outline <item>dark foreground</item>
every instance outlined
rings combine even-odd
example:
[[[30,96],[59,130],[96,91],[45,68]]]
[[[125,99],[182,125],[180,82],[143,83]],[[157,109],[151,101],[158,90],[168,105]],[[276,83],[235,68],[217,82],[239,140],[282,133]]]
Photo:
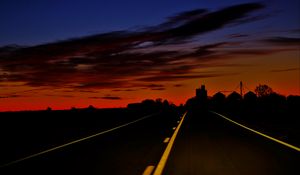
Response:
[[[10,132],[1,133],[1,165],[20,158],[78,139],[113,128],[148,115],[153,114],[149,117],[126,126],[80,142],[43,154],[39,156],[0,168],[0,174],[81,174],[142,175],[147,167],[157,165],[168,143],[164,143],[165,138],[171,137],[174,131],[173,127],[177,126],[183,112],[174,109],[160,111],[129,112],[124,110],[96,113],[90,112],[91,118],[87,117],[74,123],[68,125],[68,120],[61,121],[66,125],[58,127],[55,123],[60,121],[51,121],[53,133],[45,130],[51,130],[51,127],[40,127],[41,131],[33,129],[36,124],[32,124],[30,129],[23,125],[10,130],[8,126],[3,127]],[[173,146],[165,167],[163,174],[182,175],[213,174],[228,175],[253,174],[257,175],[261,174],[276,175],[300,174],[299,166],[300,158],[299,152],[252,133],[229,122],[207,111],[188,111]],[[47,122],[41,119],[37,125]]]

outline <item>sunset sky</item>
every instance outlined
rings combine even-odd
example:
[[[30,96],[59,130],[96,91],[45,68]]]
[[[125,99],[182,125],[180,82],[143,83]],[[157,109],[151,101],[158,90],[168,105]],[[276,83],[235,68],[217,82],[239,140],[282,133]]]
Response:
[[[22,1],[18,0],[0,0],[0,111],[30,110],[45,109],[49,106],[55,109],[69,109],[73,107],[86,107],[90,105],[101,108],[112,107],[123,107],[130,103],[139,102],[145,99],[164,98],[176,104],[184,103],[189,98],[195,95],[195,89],[202,84],[206,85],[210,96],[219,91],[238,91],[237,87],[240,81],[244,83],[246,91],[253,91],[258,84],[267,84],[276,92],[283,95],[300,95],[300,0],[267,0],[263,1],[229,0],[220,1],[216,0],[155,0],[147,1],[133,0],[129,1],[119,0],[34,0]]]

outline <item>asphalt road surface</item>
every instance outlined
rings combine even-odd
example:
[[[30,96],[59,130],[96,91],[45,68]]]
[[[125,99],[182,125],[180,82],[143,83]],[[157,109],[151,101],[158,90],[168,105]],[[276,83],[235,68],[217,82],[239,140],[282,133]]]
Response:
[[[174,144],[173,149],[170,155],[163,174],[182,175],[267,175],[293,175],[300,174],[300,152],[249,131],[226,120],[215,114],[208,112],[192,112],[188,113]]]
[[[209,112],[197,112],[189,111],[184,119],[181,113],[168,111],[156,114],[131,123],[88,139],[77,142],[16,163],[0,168],[0,174],[71,174],[130,175],[149,175],[154,173],[155,169],[162,158],[164,154],[168,144],[170,145],[174,132],[178,131],[177,136],[174,141],[169,155],[162,170],[162,174],[169,175],[224,175],[228,174],[233,175],[261,175],[283,174],[281,175],[299,174],[300,152],[287,147],[253,133],[233,124],[214,114]]]

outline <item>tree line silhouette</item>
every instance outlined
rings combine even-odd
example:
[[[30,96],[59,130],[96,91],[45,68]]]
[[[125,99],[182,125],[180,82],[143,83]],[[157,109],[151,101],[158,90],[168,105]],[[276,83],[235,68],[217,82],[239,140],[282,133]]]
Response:
[[[258,85],[254,91],[250,91],[243,95],[243,96],[235,91],[231,93],[227,96],[219,91],[211,97],[203,98],[199,98],[195,97],[188,99],[185,105],[187,109],[208,109],[217,111],[222,112],[230,112],[235,113],[240,112],[244,112],[276,113],[284,111],[288,111],[291,113],[295,113],[299,110],[300,104],[300,96],[294,95],[284,96],[277,93],[272,90],[272,88],[267,85]]]
[[[170,102],[166,99],[156,98],[158,99],[146,99],[141,102],[128,104],[127,108],[131,110],[137,110],[145,112],[148,112],[174,108],[178,107],[181,111],[186,110],[212,110],[220,112],[224,112],[236,114],[244,113],[249,114],[256,114],[258,113],[268,115],[281,113],[287,111],[291,114],[295,114],[299,113],[298,109],[300,105],[300,96],[296,95],[283,96],[272,90],[272,88],[267,85],[258,85],[254,91],[250,91],[242,95],[234,91],[227,96],[221,92],[217,92],[217,93],[210,97],[206,94],[205,86],[200,88],[205,88],[196,90],[197,95],[187,100],[185,105],[177,106]],[[71,111],[75,112],[82,111],[94,111],[98,109],[91,105],[90,105],[86,108],[78,108],[72,107]],[[53,111],[49,106],[45,111]]]

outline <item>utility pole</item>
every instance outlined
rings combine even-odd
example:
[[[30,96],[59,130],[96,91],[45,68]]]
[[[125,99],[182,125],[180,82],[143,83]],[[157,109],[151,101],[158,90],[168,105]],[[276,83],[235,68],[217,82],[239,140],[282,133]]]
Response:
[[[240,82],[240,94],[243,99],[243,84],[241,80]]]

